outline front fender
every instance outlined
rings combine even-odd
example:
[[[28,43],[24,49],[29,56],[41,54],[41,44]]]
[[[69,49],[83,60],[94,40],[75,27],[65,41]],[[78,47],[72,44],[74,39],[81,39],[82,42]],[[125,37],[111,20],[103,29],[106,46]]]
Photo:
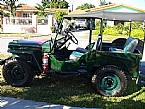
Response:
[[[14,59],[22,61],[28,63],[30,65],[34,72],[38,72],[38,75],[42,73],[43,72],[42,68],[39,64],[37,60],[33,54],[24,54],[18,55],[14,54],[12,57],[12,59]]]

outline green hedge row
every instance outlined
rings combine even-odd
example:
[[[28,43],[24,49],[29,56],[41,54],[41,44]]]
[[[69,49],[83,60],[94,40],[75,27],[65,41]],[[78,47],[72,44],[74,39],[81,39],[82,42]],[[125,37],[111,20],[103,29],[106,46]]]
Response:
[[[116,36],[121,35],[129,36],[129,24],[127,25],[122,25],[121,23],[112,27],[108,26],[104,26],[103,33],[103,34],[108,35]],[[140,23],[133,22],[132,25],[132,27],[131,36],[136,38],[143,39],[144,35],[144,32],[142,28],[142,24]],[[94,33],[95,34],[99,34],[100,28],[98,26],[98,22],[96,28],[96,29]]]

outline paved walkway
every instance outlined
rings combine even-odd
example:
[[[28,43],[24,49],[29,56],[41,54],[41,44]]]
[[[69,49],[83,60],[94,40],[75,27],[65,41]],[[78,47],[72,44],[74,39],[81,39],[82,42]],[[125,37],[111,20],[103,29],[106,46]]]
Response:
[[[63,105],[55,105],[51,104],[51,105],[45,102],[35,102],[30,100],[26,100],[18,99],[7,97],[0,97],[0,109],[97,109],[95,108],[86,108],[72,107],[67,106]]]

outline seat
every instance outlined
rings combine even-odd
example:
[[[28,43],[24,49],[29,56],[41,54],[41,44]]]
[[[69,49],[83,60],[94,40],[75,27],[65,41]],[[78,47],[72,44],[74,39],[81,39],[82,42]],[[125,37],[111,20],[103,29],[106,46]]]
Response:
[[[89,49],[93,49],[93,48],[95,44],[95,42],[91,43],[91,44],[86,46],[86,48],[83,48],[79,47],[75,49],[77,50],[74,50],[81,53],[85,53],[88,52]]]
[[[82,48],[78,48],[74,51],[71,53],[73,54],[71,54],[69,59],[72,60],[77,60],[83,55],[85,54],[83,53],[87,53],[89,49],[94,49],[99,50],[101,45],[102,37],[103,36],[99,34],[98,36],[98,40],[97,41],[92,43],[85,48],[86,49]]]
[[[123,50],[125,53],[128,52],[129,52],[133,53],[138,44],[138,40],[136,39],[131,40],[127,45],[126,44]]]
[[[69,58],[69,59],[74,60],[78,60],[84,53],[88,52],[88,50],[89,44],[86,48],[82,48],[78,47],[75,51],[72,52]],[[95,42],[90,45],[93,45],[91,49],[92,49],[95,43]]]
[[[130,37],[126,40],[125,46],[124,44],[124,49],[123,50],[121,49],[114,48],[110,48],[111,51],[121,51],[126,53],[129,52],[133,53],[138,44],[138,39],[137,39]]]
[[[69,58],[71,60],[78,60],[83,54],[84,56],[84,53],[76,52],[78,51],[73,51]]]
[[[69,58],[71,60],[78,60],[83,54],[84,56],[84,53],[88,52],[89,48],[92,49],[93,49],[93,48],[95,44],[95,42],[94,42],[89,45],[85,47],[87,48],[82,48],[78,47],[75,51],[72,52]]]

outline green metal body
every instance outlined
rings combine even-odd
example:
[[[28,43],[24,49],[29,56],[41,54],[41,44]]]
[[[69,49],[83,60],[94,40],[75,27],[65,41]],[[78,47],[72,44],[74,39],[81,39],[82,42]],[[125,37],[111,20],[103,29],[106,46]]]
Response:
[[[92,74],[94,70],[101,68],[99,67],[103,67],[106,65],[114,65],[125,71],[126,73],[132,77],[137,77],[139,72],[139,62],[141,58],[142,55],[141,54],[133,53],[126,53],[119,51],[111,52],[113,51],[105,50],[100,51],[92,50],[91,50],[83,54],[79,59],[75,60],[71,60],[70,61],[69,56],[73,51],[66,49],[68,48],[63,48],[59,50],[58,51],[54,51],[51,53],[49,53],[51,45],[50,41],[47,41],[44,43],[31,42],[27,40],[22,40],[24,41],[14,41],[10,43],[9,44],[9,52],[10,52],[15,55],[17,55],[17,58],[28,62],[32,66],[35,71],[35,72],[39,72],[41,73],[43,72],[42,65],[42,61],[43,53],[48,53],[49,55],[49,68],[48,75],[50,70],[55,72],[64,73],[64,72],[69,74],[71,72],[80,73],[79,70],[82,69],[86,71],[85,75],[86,74],[90,75]],[[83,65],[83,69],[82,67]]]
[[[84,65],[87,72],[87,74],[91,74],[94,72],[92,71],[100,68],[106,65],[114,65],[125,71],[132,77],[137,77],[139,72],[138,69],[139,62],[141,58],[141,55],[137,54],[129,53],[118,52],[102,51],[97,51],[93,50],[89,52],[84,54],[80,59],[75,61],[71,60],[61,61],[57,60],[54,55],[50,55],[51,65],[51,69],[58,72],[68,72],[68,73],[73,71],[77,72],[77,71],[81,66],[83,63],[83,67]]]

